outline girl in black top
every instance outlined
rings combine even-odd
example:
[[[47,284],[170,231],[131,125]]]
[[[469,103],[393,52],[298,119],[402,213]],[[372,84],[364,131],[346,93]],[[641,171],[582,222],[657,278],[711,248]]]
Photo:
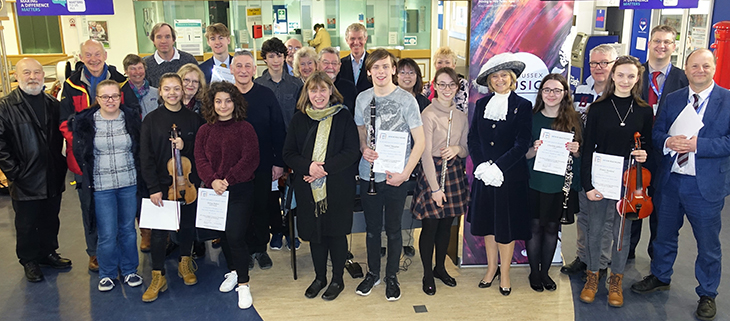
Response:
[[[615,200],[605,199],[603,194],[592,185],[592,169],[594,152],[624,157],[627,161],[632,154],[641,164],[647,160],[647,150],[651,149],[651,133],[653,121],[653,111],[646,102],[640,98],[641,88],[641,75],[644,69],[637,58],[622,55],[613,65],[605,93],[589,108],[584,136],[584,147],[581,174],[582,184],[589,202],[587,210],[589,223],[586,233],[588,244],[587,254],[588,260],[587,281],[579,298],[584,302],[592,303],[597,291],[600,265],[601,247],[605,222],[608,215],[614,216],[613,231],[613,243],[621,242],[618,238],[621,218],[617,213]],[[631,224],[625,224],[623,234],[623,243],[625,247],[622,251],[618,251],[615,243],[613,247],[608,302],[610,306],[619,307],[623,305],[622,282],[624,268],[628,257],[631,228]],[[636,131],[640,133],[644,142],[642,150],[632,150],[634,143],[634,135]]]

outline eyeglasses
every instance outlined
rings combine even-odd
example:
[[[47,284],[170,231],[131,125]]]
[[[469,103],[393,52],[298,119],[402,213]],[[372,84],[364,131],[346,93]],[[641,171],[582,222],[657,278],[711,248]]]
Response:
[[[543,88],[542,91],[543,94],[547,95],[551,93],[553,93],[557,95],[561,95],[564,91],[564,89],[557,88],[553,89],[549,88]]]
[[[200,83],[198,80],[183,79],[183,83],[186,85],[191,84],[191,83],[197,85]]]
[[[289,46],[288,48],[287,46],[287,48],[289,52],[296,51],[302,48],[300,47]]]
[[[102,101],[108,101],[112,100],[115,101],[120,100],[121,96],[120,94],[116,94],[112,95],[104,95],[98,96],[96,97]]]
[[[665,46],[669,46],[675,43],[675,41],[673,40],[667,40],[653,39],[655,40],[651,40],[651,42],[658,46],[664,44]]]
[[[338,61],[330,61],[324,60],[320,62],[322,63],[321,64],[325,66],[336,66],[340,64],[340,62]]]
[[[398,73],[402,76],[414,76],[416,74],[415,71],[410,71],[402,70]]]
[[[458,88],[458,84],[457,84],[453,82],[451,83],[445,84],[447,83],[436,83],[436,87],[440,90],[444,90],[447,88],[454,90],[454,89]]]
[[[589,62],[589,66],[592,68],[595,68],[600,65],[602,67],[600,68],[605,68],[610,64],[614,62],[615,62],[615,60],[613,61],[609,61],[593,62]]]

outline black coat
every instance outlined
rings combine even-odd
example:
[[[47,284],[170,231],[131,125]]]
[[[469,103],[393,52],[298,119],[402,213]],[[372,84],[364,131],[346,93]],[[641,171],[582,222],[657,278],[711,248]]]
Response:
[[[340,78],[336,78],[334,83],[335,87],[338,91],[343,97],[343,104],[350,112],[354,114],[355,103],[358,93],[357,89],[354,83],[348,79]]]
[[[367,71],[365,67],[365,62],[368,55],[366,51],[363,57],[363,61],[359,75],[357,83],[354,78],[354,74],[352,68],[352,58],[350,54],[341,59],[341,64],[340,71],[337,78],[343,78],[348,80],[356,84],[357,92],[358,94],[372,87],[373,86],[370,80],[368,80]],[[350,108],[354,108],[355,107],[347,106]]]
[[[328,208],[326,213],[320,216],[321,235],[317,234],[317,221],[314,215],[315,206],[310,185],[303,180],[303,175],[308,175],[319,122],[311,119],[306,113],[297,112],[293,117],[288,130],[283,150],[283,156],[285,163],[295,172],[292,177],[297,201],[297,227],[301,238],[305,240],[316,240],[321,236],[341,236],[349,234],[352,228],[356,183],[357,165],[360,157],[358,132],[351,113],[343,107],[333,118],[327,150],[324,168],[327,173],[327,196]]]
[[[532,104],[512,91],[508,99],[508,109],[505,121],[495,121],[483,118],[485,108],[492,95],[477,100],[475,110],[468,136],[468,148],[475,168],[484,162],[496,164],[503,173],[504,181],[500,187],[487,186],[480,180],[475,179],[472,184],[471,204],[467,219],[471,224],[471,234],[479,236],[494,235],[497,242],[505,244],[515,240],[527,240],[531,238],[530,225],[531,214],[527,203],[529,174],[525,155],[531,144]]]
[[[45,133],[32,108],[22,94],[19,87],[0,99],[0,168],[8,179],[10,196],[14,200],[23,201],[47,199],[62,194],[65,187],[66,161],[62,154],[63,142],[63,137],[58,127],[59,119],[59,102],[48,94],[42,93],[45,101]]]
[[[669,73],[665,78],[663,87],[662,96],[658,102],[660,107],[668,94],[688,86],[689,85],[688,80],[683,70],[674,66],[673,65]],[[649,92],[651,90],[649,70],[648,62],[643,64],[645,69],[642,76],[642,83],[643,85],[641,98],[648,102]],[[657,118],[661,110],[659,108],[656,113]]]

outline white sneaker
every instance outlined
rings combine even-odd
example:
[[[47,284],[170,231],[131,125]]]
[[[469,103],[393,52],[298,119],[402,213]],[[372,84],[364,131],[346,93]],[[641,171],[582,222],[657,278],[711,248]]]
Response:
[[[126,283],[131,287],[135,287],[143,284],[143,280],[141,276],[140,276],[136,273],[132,273],[127,275],[124,277],[124,283]]]
[[[224,275],[225,279],[222,283],[219,288],[220,291],[225,293],[229,292],[233,290],[237,284],[237,273],[236,271],[232,271]]]
[[[112,279],[108,277],[103,277],[100,281],[98,285],[98,290],[102,292],[104,292],[109,291],[113,289],[115,285]]]
[[[252,306],[252,302],[253,300],[250,291],[249,285],[240,285],[235,289],[238,293],[238,307],[241,309],[247,309],[251,307]]]

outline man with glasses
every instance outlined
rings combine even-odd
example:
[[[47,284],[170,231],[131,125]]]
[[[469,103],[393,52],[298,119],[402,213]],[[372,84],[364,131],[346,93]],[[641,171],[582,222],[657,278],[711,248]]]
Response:
[[[332,47],[326,47],[320,51],[318,59],[318,69],[325,72],[334,82],[335,87],[343,97],[344,101],[343,104],[354,114],[355,101],[358,93],[355,84],[349,80],[338,76],[340,72],[341,64],[338,50]]]
[[[590,58],[589,63],[591,76],[588,78],[594,80],[591,86],[588,79],[586,80],[587,84],[581,85],[576,88],[574,95],[574,104],[575,110],[581,114],[581,118],[585,124],[587,114],[590,104],[597,100],[606,88],[611,70],[618,55],[616,50],[613,46],[606,44],[602,44],[593,48],[590,52]],[[562,267],[560,272],[570,275],[581,273],[585,279],[585,273],[587,267],[587,260],[586,251],[587,243],[586,232],[588,228],[588,219],[587,214],[584,209],[588,209],[588,201],[585,190],[578,193],[579,197],[580,211],[577,216],[577,255],[574,261]],[[610,262],[613,227],[613,217],[608,217],[604,225],[604,236],[602,242],[599,275],[599,279],[606,275],[607,271],[607,266]]]
[[[164,22],[160,22],[153,27],[150,33],[150,39],[153,43],[156,49],[155,54],[144,58],[147,66],[147,78],[151,86],[158,87],[159,78],[164,74],[170,72],[175,73],[184,65],[188,63],[193,63],[197,65],[198,63],[194,56],[186,52],[178,50],[174,47],[176,37],[176,33],[170,24]]]
[[[688,86],[689,82],[683,70],[672,65],[670,61],[672,53],[676,50],[676,40],[677,32],[675,28],[665,25],[660,25],[653,28],[650,33],[650,40],[648,46],[648,59],[644,65],[644,69],[642,82],[643,86],[642,98],[652,107],[656,118],[660,112],[659,107],[660,103],[664,101],[666,95],[677,90]],[[640,240],[643,220],[634,220],[632,226],[629,259],[634,259],[636,246]],[[649,256],[653,258],[653,242],[656,237],[657,216],[654,211],[649,217],[650,225],[650,237],[647,249]],[[654,155],[643,165],[653,173],[655,173],[662,156],[660,149],[654,149]],[[649,187],[649,194],[655,197],[656,183],[652,175],[652,183]]]
[[[286,40],[285,45],[287,49],[286,62],[286,70],[290,76],[293,76],[293,65],[294,55],[298,50],[302,48],[302,45],[300,41],[294,38]]]
[[[81,170],[71,150],[73,142],[72,132],[67,128],[67,119],[72,115],[93,105],[97,99],[96,88],[101,81],[110,79],[119,83],[121,87],[121,103],[133,110],[141,115],[141,109],[139,102],[125,76],[118,72],[115,66],[106,65],[107,53],[101,42],[91,39],[82,43],[80,47],[80,59],[84,66],[76,70],[64,83],[60,107],[60,130],[66,140],[67,151],[66,159],[68,167],[74,174],[76,183],[83,182]],[[97,238],[94,215],[91,209],[91,193],[89,189],[84,189],[77,183],[76,188],[78,193],[87,248],[86,251],[89,256],[88,270],[98,272],[98,264],[96,256]]]
[[[347,27],[345,34],[347,43],[350,49],[351,54],[341,59],[341,63],[345,68],[341,70],[339,78],[344,78],[353,82],[356,86],[358,94],[373,86],[367,76],[367,72],[364,67],[364,63],[369,55],[365,49],[368,37],[367,30],[361,23],[354,23]]]

